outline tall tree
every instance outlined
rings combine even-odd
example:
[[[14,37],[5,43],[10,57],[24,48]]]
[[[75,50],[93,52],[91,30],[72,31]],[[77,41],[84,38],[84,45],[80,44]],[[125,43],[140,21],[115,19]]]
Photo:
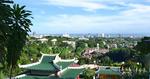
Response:
[[[30,31],[29,26],[32,25],[30,18],[31,12],[26,10],[24,10],[25,6],[21,6],[21,8],[18,4],[13,6],[12,8],[10,5],[10,3],[13,3],[13,1],[7,0],[0,0],[0,12],[1,10],[0,15],[0,59],[1,57],[0,62],[1,65],[2,63],[4,68],[5,67],[7,66],[4,66],[5,65],[7,65],[8,66],[10,70],[10,74],[12,73],[12,69],[16,67],[17,66],[17,62],[19,58],[21,51],[27,39],[28,32]],[[7,63],[7,64],[5,63],[6,61]],[[11,79],[11,74],[10,77]]]
[[[142,38],[140,42],[138,42],[137,46],[134,48],[139,51],[140,51],[139,56],[140,54],[139,60],[143,65],[148,66],[146,62],[145,64],[145,60],[144,62],[145,58],[148,58],[146,57],[150,55],[150,37],[145,37],[143,38]]]
[[[12,24],[11,21],[12,23],[11,18],[11,11],[10,13],[11,10],[10,3],[14,3],[12,1],[6,0],[0,0],[0,64],[2,64],[2,67],[5,67],[6,63],[5,65],[6,55],[5,57],[6,53],[6,49],[7,35],[10,31],[10,29],[9,25]]]
[[[12,25],[11,23],[9,27],[10,31],[8,34],[7,47],[7,56],[6,54],[8,66],[10,70],[9,73],[10,71],[10,79],[11,77],[13,67],[14,69],[17,65],[17,61],[19,60],[21,53],[22,50],[24,45],[25,45],[25,41],[26,43],[28,33],[26,33],[30,31],[30,30],[29,26],[32,25],[30,18],[32,17],[30,17],[31,15],[31,11],[25,10],[25,8],[24,10],[25,6],[20,6],[17,4],[15,4],[10,11],[11,13],[11,17]]]

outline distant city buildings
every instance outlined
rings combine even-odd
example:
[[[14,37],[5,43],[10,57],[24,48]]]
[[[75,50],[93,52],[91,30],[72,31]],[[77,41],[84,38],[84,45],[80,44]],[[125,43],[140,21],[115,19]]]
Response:
[[[105,37],[105,34],[103,33],[102,32],[101,37]]]
[[[81,37],[77,39],[81,40],[89,40],[89,38],[83,37]]]
[[[64,37],[70,38],[71,36],[70,35],[66,33],[66,34],[61,35]]]

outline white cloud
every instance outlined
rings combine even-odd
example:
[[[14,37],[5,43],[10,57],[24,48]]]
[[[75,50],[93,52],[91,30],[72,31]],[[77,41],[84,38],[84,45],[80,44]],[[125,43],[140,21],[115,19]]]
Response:
[[[149,5],[137,4],[128,4],[128,6],[130,9],[123,11],[122,14],[126,16],[134,16],[132,15],[142,16],[142,15],[146,16],[150,15],[150,6]]]
[[[39,12],[43,15],[45,15],[47,13],[43,10],[42,10]]]
[[[47,0],[48,3],[46,4],[56,5],[54,6],[68,7],[76,7],[81,8],[87,11],[94,11],[100,9],[106,9],[113,10],[118,7],[110,7],[104,4],[100,3],[100,1],[88,0]]]
[[[150,0],[145,0],[146,2],[150,2]]]
[[[112,2],[112,4],[124,6],[127,9],[121,10],[117,10],[118,14],[113,14],[108,16],[106,15],[104,16],[100,15],[99,16],[97,12],[96,15],[84,15],[84,13],[76,14],[65,14],[49,15],[45,18],[44,19],[42,15],[39,19],[40,20],[37,26],[41,27],[40,30],[44,27],[47,28],[43,31],[45,32],[45,30],[56,33],[62,32],[67,33],[65,32],[70,32],[72,33],[77,32],[81,33],[86,32],[108,32],[106,33],[114,32],[118,33],[119,32],[133,32],[131,33],[140,32],[148,32],[148,30],[150,27],[150,6],[148,5],[141,4],[137,3],[136,4],[130,3],[120,0],[117,0],[120,2]],[[88,0],[47,0],[48,2],[48,4],[53,5],[60,7],[76,7],[81,8],[87,11],[94,11],[100,9],[109,9],[114,10],[112,9],[117,9],[117,7],[112,7],[105,4],[100,3],[104,1]],[[111,0],[106,0],[109,2],[111,2]],[[42,17],[43,19],[43,20],[41,19]],[[97,2],[99,3],[96,3]]]
[[[66,33],[67,32],[76,33],[91,32],[96,32],[94,33],[101,32],[109,32],[107,33],[113,32],[117,32],[115,33],[122,32],[127,32],[132,31],[132,33],[137,32],[142,32],[149,28],[150,28],[150,24],[149,22],[150,18],[144,18],[140,16],[134,17],[136,16],[131,17],[121,16],[123,15],[115,16],[106,16],[90,15],[92,16],[86,15],[71,15],[61,14],[63,15],[51,16],[50,17],[46,19],[48,20],[41,22],[43,23],[38,26],[46,26],[44,27],[48,30],[49,27],[50,32],[55,32],[57,33],[62,32]]]

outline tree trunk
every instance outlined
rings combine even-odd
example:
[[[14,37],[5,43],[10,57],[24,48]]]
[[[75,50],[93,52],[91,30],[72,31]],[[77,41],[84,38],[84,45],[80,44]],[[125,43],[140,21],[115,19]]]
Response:
[[[149,79],[150,79],[150,66],[149,68]]]
[[[12,79],[12,69],[13,71],[12,65],[10,65],[9,72],[9,79]]]

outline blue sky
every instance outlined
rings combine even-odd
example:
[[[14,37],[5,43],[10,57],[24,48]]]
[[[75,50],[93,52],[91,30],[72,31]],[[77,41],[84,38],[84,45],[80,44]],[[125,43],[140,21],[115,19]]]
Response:
[[[33,21],[33,25],[31,28],[32,32],[34,32],[42,34],[49,34],[68,33],[150,33],[150,0],[14,0],[16,4],[17,3],[18,3],[22,5],[26,5],[26,9],[31,10],[34,18]]]

